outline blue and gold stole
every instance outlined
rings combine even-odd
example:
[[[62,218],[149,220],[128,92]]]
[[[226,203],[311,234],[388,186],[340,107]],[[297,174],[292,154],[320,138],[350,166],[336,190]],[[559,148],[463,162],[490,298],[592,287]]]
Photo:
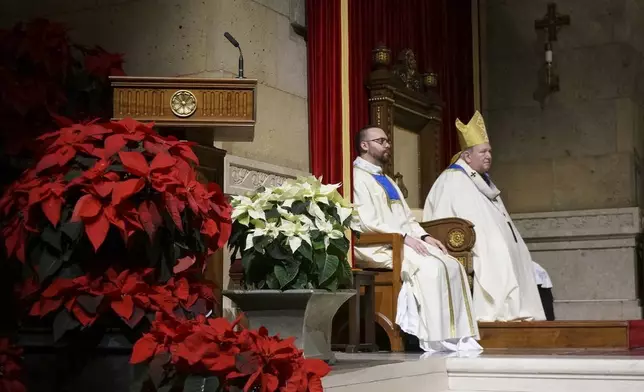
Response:
[[[375,174],[371,173],[374,179],[379,183],[385,191],[388,199],[389,204],[396,202],[400,202],[401,198],[397,190],[388,177],[384,175],[380,174]]]

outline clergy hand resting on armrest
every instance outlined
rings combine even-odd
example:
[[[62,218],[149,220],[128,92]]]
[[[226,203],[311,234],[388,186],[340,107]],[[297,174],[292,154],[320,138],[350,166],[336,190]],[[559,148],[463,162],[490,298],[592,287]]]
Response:
[[[447,253],[445,246],[439,241],[435,239],[429,235],[423,236],[423,240],[419,240],[408,235],[404,235],[404,243],[408,246],[414,250],[419,254],[423,256],[430,256],[430,254],[426,247],[424,246],[423,242],[436,247],[440,249],[443,253]]]

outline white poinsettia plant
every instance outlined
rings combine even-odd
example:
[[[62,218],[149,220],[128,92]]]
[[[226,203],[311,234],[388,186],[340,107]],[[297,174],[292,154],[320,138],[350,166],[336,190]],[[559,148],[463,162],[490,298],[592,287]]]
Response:
[[[234,254],[241,251],[246,287],[253,289],[302,289],[306,288],[336,290],[350,284],[352,276],[347,257],[349,242],[347,235],[356,215],[354,207],[338,193],[339,184],[326,185],[314,177],[302,177],[287,180],[280,186],[261,188],[254,192],[243,196],[234,196],[231,201],[233,225],[229,246]]]

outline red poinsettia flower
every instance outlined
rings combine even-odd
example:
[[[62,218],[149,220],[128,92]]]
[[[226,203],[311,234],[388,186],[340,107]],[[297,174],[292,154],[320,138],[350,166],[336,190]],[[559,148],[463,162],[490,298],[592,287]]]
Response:
[[[94,312],[99,303],[94,304],[92,311],[90,311],[84,301],[88,299],[97,300],[90,295],[92,291],[91,287],[92,281],[88,276],[82,276],[74,279],[59,278],[54,280],[42,293],[39,301],[34,303],[30,311],[30,315],[43,317],[50,313],[60,309],[62,306],[75,316],[78,321],[84,326],[92,325],[98,315]]]
[[[117,273],[113,268],[109,268],[106,274],[106,281],[100,289],[96,288],[95,293],[105,296],[109,301],[112,310],[130,325],[135,325],[139,323],[144,316],[145,310],[149,309],[151,304],[149,296],[152,292],[151,288],[145,280],[153,271],[153,269],[146,269],[141,272],[127,270]]]
[[[89,74],[97,77],[101,79],[106,79],[110,76],[120,76],[124,75],[123,66],[123,54],[108,53],[101,46],[97,46],[88,52],[84,57],[85,68]]]
[[[257,331],[238,328],[239,317],[233,324],[222,318],[207,318],[200,316],[192,320],[179,320],[164,314],[157,314],[150,331],[135,343],[130,363],[150,362],[151,367],[162,365],[165,369],[172,368],[175,375],[191,375],[198,374],[219,377],[224,389],[234,386],[243,386],[245,392],[255,390],[265,392],[282,391],[305,392],[315,392],[322,391],[321,378],[330,372],[330,367],[321,360],[305,359],[301,351],[295,347],[293,338],[283,340],[276,336],[269,336],[268,331],[262,327]],[[153,364],[153,359],[165,354],[168,358],[162,363]],[[159,368],[150,371],[159,372]]]
[[[56,227],[60,220],[61,210],[63,203],[63,194],[65,190],[65,185],[62,176],[51,177],[49,182],[42,182],[39,186],[32,188],[29,194],[29,199],[28,203],[29,207],[40,205],[42,211],[52,225],[52,226]]]
[[[5,245],[8,257],[16,256],[19,261],[25,263],[25,251],[26,241],[29,232],[35,233],[39,231],[33,218],[30,214],[30,205],[29,201],[31,191],[41,185],[43,180],[33,177],[33,172],[27,172],[22,180],[11,185],[0,200],[0,218],[9,218],[5,223],[1,231],[2,235],[5,240]]]
[[[4,337],[0,337],[0,392],[27,392],[24,384],[20,381],[22,370],[20,363],[21,361],[22,350],[11,344],[8,338]]]
[[[94,140],[101,140],[103,135],[108,134],[110,131],[96,124],[75,124],[70,127],[64,128],[58,131],[42,135],[38,140],[47,140],[53,137],[57,137],[55,141],[48,147],[46,155],[40,159],[36,167],[36,171],[40,172],[54,166],[63,167],[68,163],[76,156],[77,152],[81,152],[101,158],[104,156],[104,149],[100,148],[96,148],[92,142]]]

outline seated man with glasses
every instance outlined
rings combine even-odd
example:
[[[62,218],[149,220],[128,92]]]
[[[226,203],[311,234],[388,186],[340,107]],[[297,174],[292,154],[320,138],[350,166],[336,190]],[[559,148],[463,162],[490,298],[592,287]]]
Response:
[[[383,167],[390,158],[390,144],[386,134],[381,128],[369,126],[362,129],[356,136],[355,144],[360,156],[354,161],[353,200],[358,212],[358,225],[362,233],[398,233],[404,236],[405,246],[401,277],[403,283],[398,298],[398,310],[395,321],[403,331],[417,337],[421,348],[425,351],[462,351],[483,349],[477,342],[479,335],[475,315],[471,313],[472,301],[466,273],[460,263],[448,254],[442,244],[427,234],[415,220],[399,189],[391,178],[383,174]],[[392,268],[392,249],[387,246],[355,247],[356,265],[366,268]]]

